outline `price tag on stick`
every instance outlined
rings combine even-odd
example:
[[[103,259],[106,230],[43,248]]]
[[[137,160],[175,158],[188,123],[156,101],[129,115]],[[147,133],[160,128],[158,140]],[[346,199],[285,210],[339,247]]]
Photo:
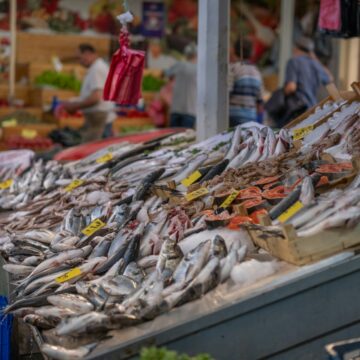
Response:
[[[65,191],[68,192],[70,192],[76,188],[80,186],[84,183],[84,180],[77,179],[73,180],[66,188],[65,186]]]
[[[297,201],[277,218],[279,222],[283,223],[285,222],[292,217],[304,207],[304,206],[301,201]]]
[[[181,181],[182,184],[186,187],[188,187],[194,183],[199,179],[200,179],[202,175],[200,171],[196,171]]]
[[[314,125],[310,125],[308,126],[296,129],[293,132],[293,140],[300,140],[302,139],[314,130]]]
[[[185,195],[185,197],[187,201],[191,201],[195,199],[203,196],[209,193],[209,191],[208,189],[203,187],[204,188],[200,188],[192,192]]]
[[[96,219],[87,226],[86,228],[81,231],[83,235],[89,236],[93,235],[96,232],[102,228],[106,225],[101,219]]]
[[[97,159],[96,158],[96,162],[100,164],[108,162],[112,160],[113,158],[113,157],[112,153],[108,153],[102,156]]]
[[[10,188],[13,183],[13,179],[9,179],[5,181],[0,183],[0,189],[3,190]]]
[[[232,202],[236,199],[240,192],[241,191],[235,191],[231,193],[224,201],[220,206],[222,208],[226,208],[230,206]]]
[[[65,275],[58,276],[60,277],[55,278],[55,281],[59,283],[63,283],[72,279],[80,275],[81,275],[81,269],[79,268],[74,268],[72,269],[64,274]]]

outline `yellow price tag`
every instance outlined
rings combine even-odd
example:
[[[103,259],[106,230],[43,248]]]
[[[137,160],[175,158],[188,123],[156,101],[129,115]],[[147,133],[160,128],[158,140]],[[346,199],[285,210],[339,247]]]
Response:
[[[12,119],[4,120],[2,123],[2,127],[12,127],[17,126],[17,119],[13,118]]]
[[[238,195],[239,195],[240,191],[235,191],[231,193],[224,201],[220,206],[221,208],[225,208],[229,207],[234,200],[235,200]]]
[[[201,175],[200,171],[196,171],[181,181],[182,184],[186,187],[188,187],[194,183],[199,179],[201,178],[202,174]]]
[[[60,276],[56,278],[55,277],[55,281],[59,283],[63,283],[72,279],[82,274],[81,271],[81,269],[77,267],[70,270],[63,275]]]
[[[77,179],[73,180],[66,188],[65,186],[65,191],[68,192],[70,192],[76,188],[80,186],[84,183],[84,180]]]
[[[282,223],[286,222],[286,221],[292,217],[304,207],[304,206],[301,201],[298,201],[295,203],[278,217],[277,220]]]
[[[185,195],[185,197],[187,201],[191,201],[195,199],[203,196],[209,193],[209,190],[207,188],[201,187],[203,188],[199,188],[199,189]]]
[[[296,129],[293,132],[293,140],[300,140],[304,138],[306,136],[311,132],[314,130],[314,125],[310,125],[308,126]]]
[[[114,158],[113,157],[112,153],[108,153],[102,156],[97,159],[96,160],[97,163],[102,164],[100,163],[105,163],[110,161]]]
[[[5,181],[0,183],[0,189],[3,190],[10,188],[13,183],[13,179],[9,179]]]
[[[81,231],[84,235],[89,236],[90,236],[102,228],[106,225],[101,219],[97,219],[92,222],[84,229]]]
[[[30,129],[23,129],[21,133],[21,136],[26,139],[30,139],[30,140],[35,138],[38,134],[36,130]]]

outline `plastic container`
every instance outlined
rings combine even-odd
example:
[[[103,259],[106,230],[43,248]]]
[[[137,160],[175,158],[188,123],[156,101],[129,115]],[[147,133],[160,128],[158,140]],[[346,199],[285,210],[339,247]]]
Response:
[[[2,309],[6,307],[8,305],[8,301],[6,297],[2,296],[0,296],[0,350],[1,348],[0,359],[3,360],[10,360],[11,339],[12,323],[13,319],[12,315],[7,314],[5,315],[2,314]]]

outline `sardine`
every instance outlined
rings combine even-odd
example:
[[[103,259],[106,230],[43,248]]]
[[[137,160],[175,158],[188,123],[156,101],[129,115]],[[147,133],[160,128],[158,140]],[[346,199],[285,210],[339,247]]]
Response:
[[[40,346],[41,352],[53,359],[62,360],[69,360],[82,359],[92,351],[97,345],[97,343],[90,344],[81,346],[73,349],[69,349],[59,346],[52,345],[45,343]]]
[[[53,305],[62,308],[68,309],[78,314],[82,314],[87,313],[94,310],[94,306],[84,297],[80,295],[70,294],[61,294],[59,295],[53,295],[48,297],[48,302]]]

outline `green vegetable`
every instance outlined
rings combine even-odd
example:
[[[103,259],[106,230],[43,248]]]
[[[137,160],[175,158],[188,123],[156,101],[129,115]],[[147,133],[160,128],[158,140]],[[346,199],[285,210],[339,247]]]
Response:
[[[151,130],[155,128],[153,125],[141,125],[139,126],[124,126],[120,128],[120,135],[135,133],[140,132]]]
[[[156,92],[160,91],[163,86],[164,86],[166,82],[164,80],[154,76],[150,74],[143,77],[142,89],[143,91],[152,92]]]
[[[178,354],[174,351],[168,350],[165,348],[161,348],[152,347],[148,348],[143,348],[141,351],[140,356],[140,360],[214,360],[210,355],[204,354],[200,354],[196,356],[192,357],[189,356],[185,354]]]
[[[74,75],[62,73],[57,72],[48,70],[49,71],[45,71],[34,80],[37,85],[49,85],[61,89],[73,90],[74,91],[79,92],[81,87],[81,83]]]

